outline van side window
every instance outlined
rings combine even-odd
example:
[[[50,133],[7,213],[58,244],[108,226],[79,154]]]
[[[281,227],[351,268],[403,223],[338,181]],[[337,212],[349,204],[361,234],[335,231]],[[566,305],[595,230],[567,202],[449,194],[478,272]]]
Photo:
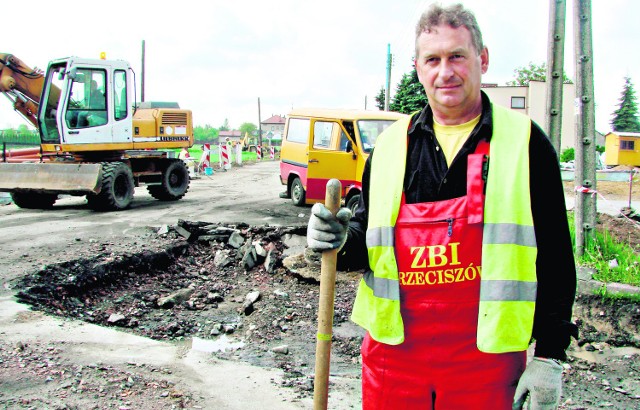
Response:
[[[308,119],[290,118],[288,124],[287,132],[286,137],[287,141],[308,144],[308,139],[310,127],[310,120]]]
[[[343,131],[341,131],[340,142],[339,149],[342,151],[346,151],[346,148],[349,140],[345,132]]]
[[[355,136],[354,125],[352,121],[344,121],[343,124],[352,141],[357,144],[357,140]]]
[[[334,132],[334,127],[338,127],[337,123],[331,122],[316,121],[314,125],[314,136],[313,147],[317,149],[331,149],[331,144],[332,136]]]

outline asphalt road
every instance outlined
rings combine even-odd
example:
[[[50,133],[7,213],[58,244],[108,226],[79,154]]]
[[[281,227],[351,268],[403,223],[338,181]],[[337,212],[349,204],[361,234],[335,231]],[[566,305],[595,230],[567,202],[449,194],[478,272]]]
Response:
[[[246,364],[215,360],[210,355],[185,346],[156,341],[77,321],[68,321],[31,311],[25,306],[15,302],[11,285],[12,280],[44,265],[74,258],[96,247],[116,252],[143,249],[154,239],[156,230],[165,225],[174,225],[180,220],[233,223],[244,222],[254,225],[306,225],[310,207],[296,207],[278,195],[283,189],[278,176],[278,162],[264,161],[193,179],[188,193],[182,200],[174,202],[160,202],[149,196],[144,187],[137,188],[131,208],[123,211],[104,213],[94,212],[87,207],[85,197],[62,197],[51,210],[23,210],[12,204],[0,206],[0,278],[3,285],[0,291],[0,341],[12,344],[44,344],[62,346],[64,358],[83,366],[99,361],[106,364],[121,365],[133,362],[168,368],[204,400],[205,408],[228,409],[264,408],[293,409],[311,408],[310,399],[296,399],[294,390],[277,386],[282,373],[278,370],[253,367]],[[334,400],[349,409],[359,401],[358,382],[353,380],[335,380]]]
[[[259,163],[247,163],[241,166],[236,166],[227,171],[217,171],[211,176],[202,176],[192,180],[189,191],[183,199],[175,202],[160,202],[151,197],[144,186],[136,188],[131,208],[123,211],[104,213],[94,212],[88,208],[84,197],[63,197],[57,201],[52,210],[30,210],[17,208],[14,204],[0,206],[0,253],[4,256],[0,263],[4,279],[10,279],[24,271],[44,263],[56,262],[56,255],[86,248],[88,243],[107,243],[110,247],[127,246],[124,237],[134,241],[143,233],[148,233],[149,227],[158,228],[163,225],[174,225],[181,219],[193,221],[221,222],[226,223],[244,222],[254,225],[298,225],[307,223],[310,207],[294,207],[290,200],[281,199],[278,195],[284,188],[279,181],[279,162],[266,160]],[[628,201],[598,198],[597,211],[617,215],[621,208],[628,205]],[[566,197],[567,209],[573,209],[575,196],[569,193]]]
[[[279,180],[279,166],[277,161],[264,161],[259,163],[252,163],[192,179],[189,190],[183,199],[173,202],[163,202],[153,199],[143,186],[136,188],[133,201],[130,209],[106,213],[94,212],[88,208],[84,197],[62,196],[51,210],[35,210],[21,209],[12,204],[0,206],[0,250],[5,257],[0,262],[0,269],[4,268],[6,280],[7,270],[15,273],[45,263],[55,262],[57,254],[85,247],[88,243],[106,242],[111,246],[117,246],[128,238],[133,241],[142,232],[148,232],[148,227],[158,228],[164,225],[174,225],[179,220],[231,223],[244,222],[253,225],[292,225],[307,224],[310,207],[294,207],[290,200],[280,199],[278,194],[284,189]]]
[[[180,220],[232,223],[243,222],[253,225],[299,225],[307,223],[310,207],[294,207],[289,201],[278,197],[283,188],[278,179],[278,161],[263,161],[193,179],[188,193],[182,200],[174,202],[160,202],[148,195],[144,187],[137,188],[131,208],[123,211],[104,213],[94,212],[87,207],[85,197],[62,197],[51,210],[25,210],[12,205],[0,205],[0,302],[0,342],[19,343],[51,343],[64,345],[64,356],[83,365],[97,361],[118,364],[133,362],[169,367],[205,399],[208,408],[225,409],[247,409],[254,402],[260,408],[297,409],[312,407],[307,399],[300,401],[293,399],[291,389],[273,387],[279,376],[279,371],[251,367],[245,364],[212,360],[208,355],[188,348],[134,336],[113,330],[74,321],[66,321],[30,311],[13,300],[12,280],[44,265],[74,258],[96,247],[114,252],[145,248],[153,239],[157,230],[164,225],[174,225]],[[332,379],[334,408],[357,408],[359,404],[358,381]],[[599,200],[598,211],[616,214],[627,202]],[[572,209],[574,196],[567,195],[567,208]]]

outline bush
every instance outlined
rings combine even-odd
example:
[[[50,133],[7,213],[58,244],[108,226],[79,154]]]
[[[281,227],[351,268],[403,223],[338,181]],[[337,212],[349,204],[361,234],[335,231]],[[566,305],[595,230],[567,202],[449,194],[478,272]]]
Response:
[[[575,159],[575,152],[574,148],[568,148],[563,151],[560,156],[559,160],[561,163],[565,163],[571,161]]]

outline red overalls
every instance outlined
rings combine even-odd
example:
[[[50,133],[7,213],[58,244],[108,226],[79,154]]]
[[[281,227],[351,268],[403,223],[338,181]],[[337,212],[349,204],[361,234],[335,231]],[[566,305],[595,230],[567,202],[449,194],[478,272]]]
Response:
[[[476,336],[481,268],[483,196],[482,165],[483,152],[488,151],[488,143],[482,141],[475,154],[469,155],[467,196],[443,201],[412,204],[405,204],[403,198],[395,228],[395,250],[399,273],[401,310],[404,324],[405,340],[401,345],[388,345],[374,341],[367,332],[362,347],[363,368],[362,373],[363,405],[364,410],[381,409],[391,410],[412,409],[511,409],[515,389],[519,378],[525,368],[526,352],[491,354],[480,352],[476,346]]]

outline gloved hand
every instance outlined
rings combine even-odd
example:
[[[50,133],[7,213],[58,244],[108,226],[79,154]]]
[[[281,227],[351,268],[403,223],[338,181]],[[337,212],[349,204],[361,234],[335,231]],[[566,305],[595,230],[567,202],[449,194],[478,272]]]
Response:
[[[350,209],[346,208],[342,208],[337,212],[335,216],[321,203],[315,203],[311,209],[311,214],[307,230],[307,241],[308,247],[314,251],[320,252],[335,249],[341,249],[345,242],[347,237],[348,223],[352,215]]]
[[[559,403],[562,391],[562,378],[563,366],[551,359],[534,357],[527,366],[518,383],[515,393],[512,408],[514,410],[518,410],[522,409],[528,394],[530,397],[530,403],[529,408],[532,410],[554,410],[558,408]]]

